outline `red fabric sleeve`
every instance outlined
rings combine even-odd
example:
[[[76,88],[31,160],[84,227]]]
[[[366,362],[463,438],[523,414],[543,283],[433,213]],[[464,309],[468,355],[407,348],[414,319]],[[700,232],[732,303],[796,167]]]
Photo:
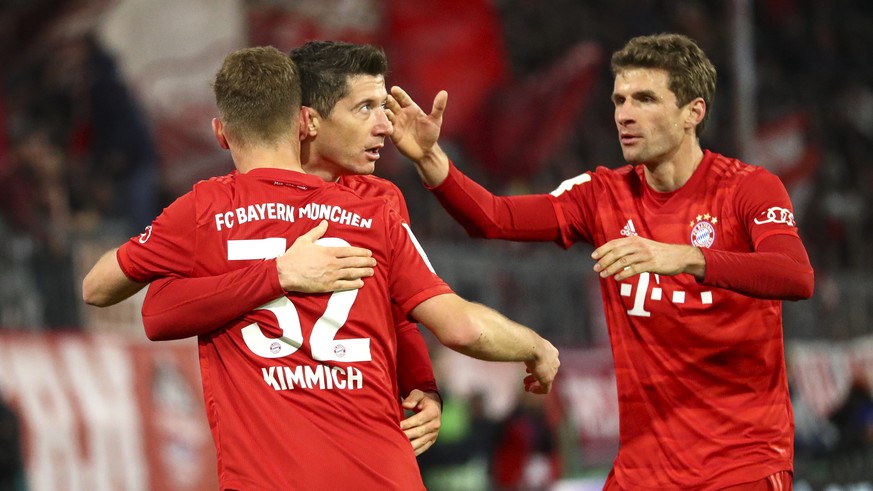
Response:
[[[474,237],[495,238],[522,241],[556,241],[560,236],[559,222],[550,195],[496,196],[462,173],[451,162],[448,177],[437,187],[429,188],[452,217],[463,226],[469,235]]]
[[[420,303],[437,295],[454,293],[452,289],[435,273],[425,252],[418,242],[408,224],[402,222],[397,211],[386,207],[386,219],[388,224],[388,239],[390,243],[389,286],[392,300],[399,308],[403,314],[408,315]]]
[[[753,297],[765,299],[798,300],[811,298],[814,286],[814,273],[801,239],[795,235],[785,234],[777,234],[764,237],[754,252],[733,252],[701,248],[706,262],[706,269],[703,284],[724,288]]]
[[[149,283],[154,279],[173,275],[189,277],[194,263],[191,259],[195,246],[196,234],[192,232],[197,229],[195,199],[195,193],[192,191],[174,201],[148,226],[142,234],[133,237],[119,247],[116,256],[119,266],[127,277],[138,282]]]
[[[154,341],[186,338],[210,332],[262,305],[285,294],[279,283],[275,258],[216,276],[193,278],[170,277],[158,279],[150,284],[142,308],[142,318],[147,337]]]
[[[431,362],[425,341],[416,324],[406,321],[397,325],[397,351],[398,383],[401,397],[406,397],[413,389],[418,389],[424,392],[439,392],[435,379]]]
[[[413,389],[418,389],[424,392],[434,392],[439,394],[433,371],[432,364],[426,344],[416,324],[409,321],[400,309],[395,305],[393,311],[397,340],[397,376],[399,389],[401,397],[406,397]],[[409,223],[410,217],[405,199],[401,191],[392,182],[388,181],[385,193],[393,198],[393,206],[403,220]]]

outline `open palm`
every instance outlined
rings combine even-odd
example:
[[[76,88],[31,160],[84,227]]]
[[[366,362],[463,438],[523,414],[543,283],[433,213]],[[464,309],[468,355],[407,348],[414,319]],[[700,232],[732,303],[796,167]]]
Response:
[[[403,155],[414,161],[418,161],[433,150],[438,140],[448,96],[446,91],[441,91],[436,95],[431,113],[427,114],[418,106],[404,90],[394,85],[391,89],[391,94],[387,101],[388,116],[394,127],[391,137],[394,144]]]

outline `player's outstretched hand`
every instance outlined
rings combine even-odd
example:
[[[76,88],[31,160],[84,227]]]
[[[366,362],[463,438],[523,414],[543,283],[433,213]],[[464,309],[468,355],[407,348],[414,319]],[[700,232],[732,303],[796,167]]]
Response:
[[[450,168],[448,158],[439,146],[438,140],[448,97],[447,91],[441,91],[436,95],[430,114],[425,113],[402,88],[396,86],[392,88],[386,104],[386,113],[393,126],[391,139],[400,152],[414,163],[418,172],[424,183],[430,186],[437,186],[447,177]]]
[[[403,408],[415,412],[412,416],[401,421],[401,428],[410,440],[416,456],[426,451],[436,442],[441,425],[441,404],[438,394],[431,392],[424,392],[415,388],[402,402]]]
[[[280,284],[284,290],[308,293],[328,292],[361,288],[364,283],[362,279],[373,275],[376,262],[369,249],[349,246],[335,247],[325,247],[315,243],[324,235],[328,227],[328,221],[322,220],[317,226],[298,238],[286,251],[283,255],[277,258],[277,266]]]
[[[542,345],[537,358],[533,360],[525,362],[528,374],[524,380],[524,387],[526,391],[539,394],[546,394],[550,392],[555,377],[560,366],[559,351],[548,341],[542,338]]]
[[[387,114],[394,127],[391,139],[400,152],[409,159],[417,162],[433,151],[438,140],[443,119],[443,115],[446,108],[448,93],[443,90],[436,95],[430,114],[425,113],[401,87],[393,86],[387,102]]]

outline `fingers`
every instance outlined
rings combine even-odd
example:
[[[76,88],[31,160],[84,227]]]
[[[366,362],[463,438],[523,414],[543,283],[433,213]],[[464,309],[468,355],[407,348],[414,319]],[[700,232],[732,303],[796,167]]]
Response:
[[[356,280],[338,280],[333,283],[327,287],[327,290],[332,291],[343,291],[359,289],[364,286],[364,282],[361,278]]]
[[[372,258],[372,252],[368,249],[359,247],[349,246],[343,246],[341,247],[332,247],[331,249],[335,254],[336,258],[350,258],[355,257],[368,258]],[[374,263],[375,265],[375,259],[373,259]]]
[[[397,100],[393,95],[389,94],[386,101],[386,113],[390,112],[393,117],[394,113],[400,112],[402,108],[400,104]],[[390,120],[390,115],[389,118]]]
[[[416,411],[416,413],[400,422],[400,426],[406,436],[411,442],[415,455],[419,455],[431,447],[437,439],[441,425],[440,417],[441,413],[440,406],[429,394],[415,388],[402,402],[403,407],[408,410]]]
[[[400,426],[410,439],[422,436],[425,432],[423,425],[430,419],[420,413],[416,413],[401,421]],[[404,406],[407,410],[412,408],[406,408],[406,401],[404,401]]]
[[[424,392],[418,389],[413,389],[409,395],[402,401],[402,408],[409,410],[413,410],[417,408],[425,397]],[[413,418],[408,418],[406,421]],[[403,428],[402,424],[400,428]]]
[[[524,387],[525,391],[530,392],[537,394],[546,394],[550,392],[551,387],[552,383],[545,383],[539,380],[534,375],[530,375],[524,378]]]
[[[361,289],[364,285],[364,278],[370,277],[374,275],[374,269],[369,267],[364,268],[343,268],[337,271],[337,278],[327,287],[333,291],[339,291],[355,289]]]
[[[448,95],[446,90],[439,91],[434,100],[431,113],[431,117],[437,119],[441,119],[446,108]]]
[[[609,262],[608,258],[601,261],[596,264],[594,270],[599,273],[600,277],[604,278],[621,273],[626,273],[623,277],[631,276],[636,273],[633,270],[633,255],[627,255],[616,258],[613,262]],[[617,280],[622,278],[615,277]]]
[[[372,277],[374,274],[374,268],[342,268],[338,273],[337,280],[345,280],[352,281],[365,278]]]
[[[418,107],[416,103],[412,99],[407,92],[398,86],[393,86],[387,102],[387,109],[395,113],[406,107]],[[447,106],[448,93],[444,90],[440,90],[437,94],[434,99],[430,116],[436,119],[441,119]]]
[[[407,92],[398,86],[393,86],[391,89],[391,95],[398,105],[398,108],[403,108],[411,106],[417,106],[413,99],[409,96]],[[394,108],[390,104],[390,99],[388,108],[394,110]]]
[[[630,244],[627,243],[627,239],[616,239],[605,244],[593,251],[591,257],[597,261],[593,268],[594,271],[598,273],[602,279],[623,271],[633,264],[633,257],[636,252],[636,248]],[[626,276],[636,274],[632,272]]]
[[[321,220],[318,225],[317,225],[307,232],[300,237],[305,238],[313,242],[318,239],[322,237],[326,232],[328,228],[328,222],[325,220]]]
[[[433,443],[437,439],[439,427],[429,424],[427,425],[418,425],[404,430],[404,433],[411,443],[414,449],[423,451]]]
[[[412,442],[415,456],[419,456],[420,455],[431,447],[435,443],[436,439],[429,439],[422,441],[422,439],[418,439]]]
[[[401,429],[409,429],[417,427],[422,427],[435,422],[438,424],[441,413],[438,403],[429,397],[422,391],[418,389],[414,389],[402,402],[403,409],[413,410],[417,413],[401,421]],[[414,434],[411,436],[420,436],[420,434]]]
[[[368,277],[373,275],[373,269],[376,265],[376,260],[371,257],[366,257],[357,256],[353,257],[337,258],[331,266],[335,267],[340,279],[350,279],[364,277]]]

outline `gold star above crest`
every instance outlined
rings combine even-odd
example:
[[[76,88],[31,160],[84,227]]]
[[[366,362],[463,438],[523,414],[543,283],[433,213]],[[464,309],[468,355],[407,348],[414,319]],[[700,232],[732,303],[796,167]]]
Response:
[[[712,224],[716,224],[718,222],[718,218],[714,216],[709,213],[704,213],[706,214],[698,215],[694,218],[696,219],[690,221],[690,227],[694,227],[698,223],[702,221],[707,221]]]

